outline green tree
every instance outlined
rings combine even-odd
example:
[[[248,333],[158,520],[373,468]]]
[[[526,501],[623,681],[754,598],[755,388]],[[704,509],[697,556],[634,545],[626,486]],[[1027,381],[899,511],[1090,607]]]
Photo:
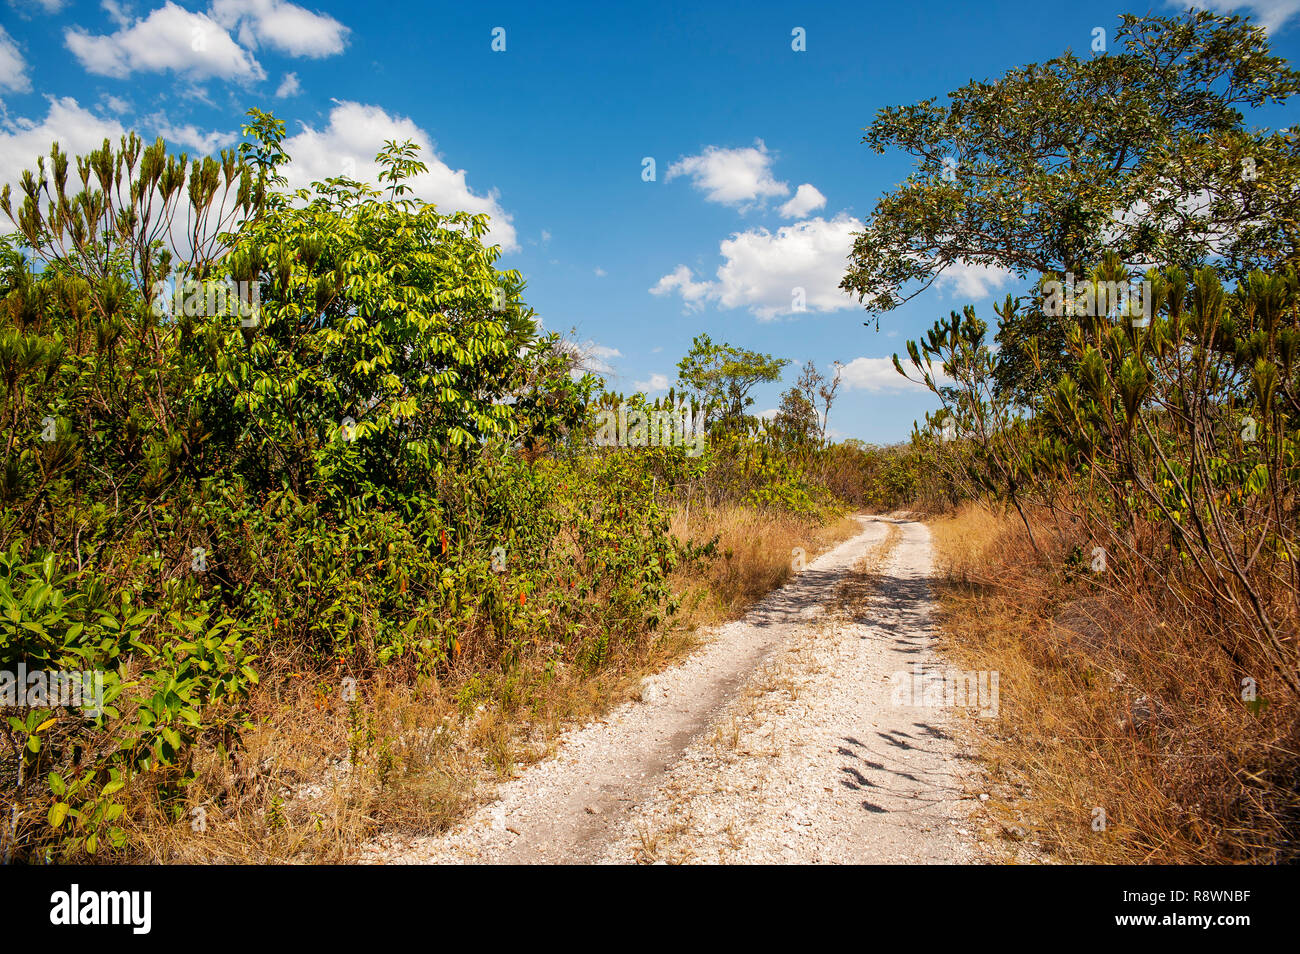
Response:
[[[746,411],[754,402],[749,392],[758,384],[778,381],[788,361],[727,344],[714,344],[708,334],[694,337],[691,351],[678,363],[679,378],[685,388],[695,395],[704,410],[707,422],[729,429],[738,429],[746,423]]]
[[[1240,18],[1190,12],[1177,18],[1123,16],[1115,38],[1119,51],[1082,59],[1071,53],[1012,70],[995,81],[976,81],[949,94],[946,106],[935,99],[881,110],[862,140],[877,152],[896,147],[917,159],[918,168],[901,187],[883,196],[856,242],[843,284],[877,317],[923,291],[954,265],[1004,268],[1022,277],[1084,275],[1086,266],[1110,252],[1140,266],[1189,265],[1217,256],[1231,275],[1276,265],[1296,254],[1300,138],[1295,132],[1248,131],[1240,109],[1284,102],[1300,88],[1300,75],[1270,53],[1266,34]],[[1032,378],[1033,362],[1023,346],[1036,337],[1045,359],[1065,354],[1064,330],[1036,308],[1011,316],[1001,335],[1004,386]]]
[[[261,301],[256,319],[220,315],[205,326],[201,350],[207,361],[196,382],[208,428],[224,443],[238,444],[246,474],[262,484],[283,479],[298,493],[312,474],[352,485],[397,486],[421,480],[430,467],[491,440],[551,441],[579,420],[591,382],[573,383],[555,337],[539,338],[533,311],[520,301],[524,281],[518,273],[494,268],[500,249],[482,244],[488,217],[461,212],[445,214],[408,194],[407,178],[425,169],[412,144],[388,142],[378,156],[385,193],[344,178],[331,179],[296,193],[297,202],[249,224],[224,263],[233,279],[258,282]]]
[[[801,389],[796,386],[783,392],[777,413],[772,422],[770,429],[779,444],[791,450],[811,448],[819,439],[819,418],[816,408]]]

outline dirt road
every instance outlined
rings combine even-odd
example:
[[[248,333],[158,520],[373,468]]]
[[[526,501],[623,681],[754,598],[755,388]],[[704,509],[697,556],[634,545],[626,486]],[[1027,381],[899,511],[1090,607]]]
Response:
[[[899,705],[890,692],[912,664],[933,665],[930,533],[921,523],[862,516],[862,533],[823,555],[738,621],[722,626],[687,661],[649,680],[641,700],[617,708],[605,720],[566,733],[554,754],[498,788],[497,799],[479,809],[462,827],[443,836],[375,847],[368,860],[397,863],[958,862],[972,860],[961,797],[962,753],[948,730],[944,710]],[[878,561],[869,587],[854,569]]]

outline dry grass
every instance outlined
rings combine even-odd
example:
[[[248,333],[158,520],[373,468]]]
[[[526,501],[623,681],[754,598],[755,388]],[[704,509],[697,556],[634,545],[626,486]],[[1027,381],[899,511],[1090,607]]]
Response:
[[[688,517],[684,508],[678,508],[671,518],[670,529],[675,536],[703,546],[715,537],[718,557],[710,566],[680,569],[673,580],[680,590],[692,625],[707,625],[738,616],[753,603],[791,578],[796,549],[801,549],[808,560],[857,534],[861,528],[850,516],[823,525],[806,518],[772,514],[741,507],[721,506],[702,513],[698,509]]]
[[[1269,862],[1296,858],[1294,706],[1282,700],[1255,712],[1240,701],[1234,667],[1200,620],[1174,618],[1160,601],[1159,586],[1116,591],[1085,574],[1066,572],[1064,551],[1049,550],[1036,559],[1019,521],[974,506],[931,522],[944,583],[940,584],[947,649],[962,667],[999,671],[1001,702],[998,724],[980,731],[979,742],[992,785],[987,820],[1009,840],[1029,839],[1042,847],[1048,859],[1068,863],[1198,863]]]
[[[182,798],[165,810],[147,802],[130,806],[122,817],[135,820],[130,833],[144,862],[335,863],[357,859],[361,847],[379,832],[401,835],[429,834],[447,829],[491,793],[494,781],[511,777],[548,752],[565,727],[588,720],[637,695],[643,678],[672,664],[697,643],[697,629],[735,617],[791,575],[792,549],[802,546],[808,559],[858,532],[858,525],[848,517],[826,524],[729,507],[703,511],[697,506],[687,525],[684,509],[673,516],[672,532],[703,545],[716,537],[717,558],[677,570],[671,581],[683,604],[670,626],[648,638],[624,643],[594,674],[574,666],[529,659],[508,673],[466,670],[440,679],[382,672],[358,684],[354,701],[344,700],[341,682],[273,668],[264,672],[243,749],[231,760],[209,751],[199,753],[195,779]]]

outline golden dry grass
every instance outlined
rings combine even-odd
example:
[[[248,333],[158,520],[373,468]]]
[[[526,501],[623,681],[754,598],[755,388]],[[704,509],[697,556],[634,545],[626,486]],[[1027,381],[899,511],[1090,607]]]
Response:
[[[1227,660],[1197,621],[1170,617],[1152,587],[1119,592],[1064,570],[1064,553],[1050,550],[1037,559],[1017,518],[972,505],[931,522],[937,552],[946,650],[964,668],[999,671],[1001,703],[997,724],[977,728],[977,741],[990,777],[992,798],[984,805],[992,831],[1041,844],[1048,860],[1070,863],[1188,863],[1269,862],[1295,857],[1294,711],[1283,702],[1254,711],[1235,696],[1235,679]]]
[[[679,572],[673,580],[685,595],[690,611],[689,625],[709,624],[737,616],[758,599],[790,579],[796,548],[802,549],[808,560],[857,534],[861,527],[850,517],[842,517],[824,525],[810,519],[734,506],[720,506],[701,513],[697,508],[688,521],[685,508],[677,508],[670,521],[670,530],[677,538],[705,545],[716,536],[718,559],[702,570],[693,567]]]

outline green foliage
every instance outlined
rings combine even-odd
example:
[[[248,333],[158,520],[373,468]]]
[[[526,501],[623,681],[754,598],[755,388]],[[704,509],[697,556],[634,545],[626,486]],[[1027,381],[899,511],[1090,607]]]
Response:
[[[253,110],[239,153],[189,165],[131,137],[78,163],[96,177],[75,195],[65,193],[61,152],[26,182],[18,242],[0,242],[0,411],[9,429],[0,466],[0,671],[93,672],[103,677],[103,707],[93,714],[52,704],[6,707],[0,781],[15,794],[16,813],[3,821],[6,851],[20,859],[130,852],[126,807],[154,804],[178,814],[198,750],[236,753],[266,656],[325,676],[385,666],[444,675],[571,664],[588,673],[616,663],[677,609],[669,578],[684,552],[668,532],[667,508],[702,479],[708,465],[675,446],[593,452],[586,442],[596,380],[574,375],[574,356],[555,335],[540,336],[518,273],[495,268],[500,250],[483,245],[487,217],[438,210],[410,196],[407,179],[424,168],[410,143],[388,143],[379,156],[382,191],[341,177],[282,194],[283,123]],[[208,215],[224,181],[236,197],[237,219],[213,220],[214,234],[191,261],[163,248],[135,192],[158,190],[168,210]],[[188,283],[171,301],[154,287],[169,276]]]
[[[708,334],[694,337],[691,351],[679,362],[678,371],[681,382],[698,401],[703,408],[708,422],[731,430],[744,429],[747,408],[754,404],[749,392],[759,383],[777,381],[788,361],[726,344],[714,344]]]
[[[922,445],[927,441],[961,441],[961,451],[933,456],[949,484],[959,489],[959,496],[978,497],[987,494],[1010,503],[1018,511],[1033,543],[1034,535],[1023,508],[1024,488],[1035,480],[1036,460],[1022,449],[1026,420],[1018,415],[1016,407],[995,386],[996,357],[986,343],[987,325],[976,316],[974,306],[966,306],[962,313],[952,312],[949,318],[937,321],[923,341],[906,343],[909,357],[923,384],[942,399],[942,410],[927,416],[927,433],[923,436],[917,428],[913,444]],[[1010,297],[996,310],[1000,316],[1009,313],[1015,305]],[[895,369],[906,376],[898,355],[894,355]],[[936,358],[940,360],[941,375],[934,365]]]
[[[48,844],[52,839],[70,856],[84,850],[94,855],[101,844],[122,848],[126,835],[115,823],[124,806],[113,798],[129,783],[144,776],[163,794],[176,794],[189,778],[191,749],[205,733],[227,740],[238,729],[240,708],[255,676],[246,632],[227,618],[205,631],[203,617],[173,613],[164,621],[125,590],[111,600],[106,586],[93,572],[63,573],[54,553],[35,563],[23,563],[16,543],[0,559],[0,671],[79,674],[98,673],[99,692],[78,677],[82,695],[34,700],[7,717],[3,732],[15,759],[10,782],[20,801],[43,788],[55,799],[43,819],[21,819],[7,835],[8,843]],[[43,820],[50,830],[29,830]]]
[[[298,195],[304,205],[255,222],[241,232],[223,265],[234,280],[261,282],[261,303],[254,328],[230,315],[208,323],[195,343],[201,359],[194,390],[204,428],[238,456],[240,473],[258,487],[282,485],[301,496],[312,478],[340,499],[383,490],[407,490],[423,481],[426,474],[487,440],[516,438],[522,430],[547,435],[577,423],[589,383],[575,383],[554,369],[555,338],[538,338],[533,313],[518,299],[523,287],[519,274],[493,268],[499,250],[482,246],[488,218],[460,212],[444,216],[431,206],[403,197],[406,177],[420,169],[410,148],[392,145],[379,156],[390,199],[362,185],[336,179]]]
[[[1251,273],[1231,289],[1208,267],[1192,274],[1175,268],[1147,273],[1152,288],[1152,317],[1109,314],[1076,316],[1068,330],[1069,365],[1043,398],[1039,414],[1021,417],[992,384],[994,357],[984,340],[985,328],[969,307],[963,317],[937,323],[925,342],[909,342],[908,351],[924,382],[941,397],[955,426],[949,440],[935,444],[944,471],[966,477],[961,496],[990,498],[1022,508],[1029,501],[1083,529],[1089,552],[1098,545],[1107,553],[1105,571],[1145,588],[1157,584],[1180,613],[1211,612],[1206,631],[1224,632],[1225,652],[1242,668],[1241,677],[1260,678],[1245,659],[1270,670],[1287,692],[1297,693],[1294,606],[1300,583],[1297,569],[1300,486],[1300,286],[1295,271]],[[938,355],[951,384],[941,384],[930,362]]]
[[[1300,88],[1300,75],[1270,52],[1265,32],[1242,19],[1190,11],[1180,18],[1124,16],[1112,42],[1117,51],[1084,58],[1069,54],[1009,71],[994,81],[976,81],[949,94],[947,105],[932,99],[910,106],[881,109],[862,140],[878,153],[896,147],[916,159],[919,167],[902,186],[882,197],[855,245],[842,287],[858,295],[872,313],[887,311],[927,287],[954,265],[997,266],[1021,275],[1079,273],[1110,250],[1124,261],[1189,265],[1220,254],[1234,277],[1284,261],[1294,246],[1300,137],[1294,132],[1248,131],[1240,107],[1284,102]],[[1007,338],[1039,336],[1044,351],[1065,352],[1061,329],[1036,322]],[[1189,209],[1182,197],[1203,192],[1206,200]]]
[[[809,365],[800,381],[799,428],[762,429],[747,413],[755,384],[777,380],[786,362],[700,337],[681,367],[686,392],[654,405],[711,412],[715,423],[702,455],[687,446],[593,447],[592,411],[624,400],[601,390],[557,335],[541,335],[518,272],[498,269],[485,216],[437,209],[411,196],[410,177],[425,170],[412,143],[385,143],[378,188],[340,176],[284,193],[284,123],[253,109],[239,150],[193,163],[131,137],[76,161],[83,188],[70,193],[61,151],[25,178],[16,239],[0,241],[0,414],[8,428],[0,459],[0,671],[92,672],[103,678],[103,707],[92,713],[50,701],[4,707],[0,785],[15,793],[13,814],[0,821],[7,852],[19,860],[131,857],[135,811],[180,819],[199,756],[237,754],[267,672],[309,672],[322,684],[386,667],[396,676],[424,673],[457,684],[468,708],[489,688],[553,677],[561,665],[592,675],[642,649],[678,608],[670,577],[679,565],[712,558],[712,545],[681,544],[668,532],[671,508],[704,499],[824,516],[842,505],[826,488],[824,432],[833,390]],[[198,218],[189,258],[166,246],[164,222],[177,215]],[[347,711],[349,744],[358,752],[373,742],[371,720],[354,705]]]

